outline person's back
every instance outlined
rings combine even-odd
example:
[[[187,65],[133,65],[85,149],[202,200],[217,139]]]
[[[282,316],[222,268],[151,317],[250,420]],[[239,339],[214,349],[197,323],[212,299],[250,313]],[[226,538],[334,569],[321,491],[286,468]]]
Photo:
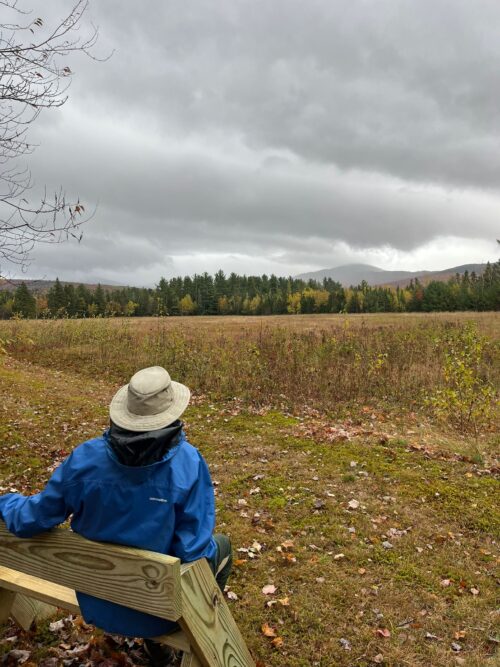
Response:
[[[222,589],[231,569],[231,551],[229,541],[224,536],[214,535],[215,515],[214,493],[207,465],[198,450],[188,443],[179,418],[189,402],[190,393],[187,387],[171,381],[167,372],[158,366],[137,372],[128,384],[117,392],[110,406],[111,427],[101,436],[79,445],[54,473],[44,490],[35,496],[25,497],[19,494],[6,494],[0,498],[0,514],[10,531],[21,537],[28,537],[58,525],[71,515],[71,528],[90,540],[113,542],[177,556],[184,563],[206,557]],[[168,621],[110,603],[81,593],[76,593],[85,620],[109,632],[132,636],[152,637],[172,631],[176,626]]]

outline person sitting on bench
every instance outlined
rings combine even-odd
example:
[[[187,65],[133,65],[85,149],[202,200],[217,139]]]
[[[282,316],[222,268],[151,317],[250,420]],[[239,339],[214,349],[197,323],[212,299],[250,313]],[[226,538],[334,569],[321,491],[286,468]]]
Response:
[[[71,529],[90,540],[116,543],[171,555],[187,563],[206,557],[222,591],[230,574],[232,563],[231,544],[226,536],[213,533],[215,525],[215,503],[213,486],[207,465],[200,452],[187,441],[180,418],[189,403],[190,391],[185,385],[172,381],[165,368],[156,366],[139,370],[114,396],[110,405],[110,428],[102,435],[79,445],[54,472],[44,489],[32,497],[10,492],[0,497],[0,515],[10,532],[19,537],[30,537],[57,526],[71,516]],[[148,639],[177,630],[175,623],[91,596],[76,592],[84,620],[110,633],[143,638],[152,666],[170,665],[172,650]]]

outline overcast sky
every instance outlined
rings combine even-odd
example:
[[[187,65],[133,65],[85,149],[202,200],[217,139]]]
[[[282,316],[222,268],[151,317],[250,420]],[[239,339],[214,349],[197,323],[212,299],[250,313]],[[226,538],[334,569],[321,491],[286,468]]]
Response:
[[[355,262],[371,263],[386,269],[441,269],[460,264],[496,260],[500,225],[500,3],[496,0],[272,0],[154,0],[134,2],[92,0],[81,29],[93,22],[100,27],[96,56],[115,51],[106,63],[73,56],[67,63],[75,73],[66,106],[42,113],[30,137],[40,145],[30,163],[36,182],[79,196],[89,209],[97,207],[80,243],[37,248],[27,276],[154,286],[159,278],[217,270],[288,275]],[[71,3],[21,0],[49,22]]]

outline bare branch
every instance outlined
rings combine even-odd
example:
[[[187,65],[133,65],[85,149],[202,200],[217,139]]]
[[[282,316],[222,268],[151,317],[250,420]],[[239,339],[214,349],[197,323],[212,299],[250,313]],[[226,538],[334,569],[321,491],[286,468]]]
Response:
[[[28,19],[31,12],[18,5],[18,0],[0,0],[0,5],[12,12],[13,22],[0,24],[0,164],[5,168],[0,173],[0,260],[25,267],[35,246],[41,243],[58,243],[69,238],[81,239],[80,227],[89,219],[80,201],[70,202],[62,189],[49,196],[46,191],[37,202],[29,201],[28,196],[33,184],[29,168],[22,162],[36,147],[27,140],[28,130],[43,109],[58,108],[66,102],[68,89],[73,73],[67,63],[67,57],[75,52],[83,53],[94,60],[107,60],[112,54],[98,59],[92,51],[98,39],[98,28],[91,25],[86,37],[79,34],[83,17],[88,8],[89,0],[78,0],[66,17],[51,26],[46,26],[43,18]],[[21,22],[15,22],[16,15]]]

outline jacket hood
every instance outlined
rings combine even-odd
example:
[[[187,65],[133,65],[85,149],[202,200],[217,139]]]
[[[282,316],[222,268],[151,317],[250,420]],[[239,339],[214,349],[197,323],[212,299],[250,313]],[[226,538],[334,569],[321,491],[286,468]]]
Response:
[[[109,429],[105,435],[108,443],[118,462],[124,465],[136,467],[145,466],[161,461],[169,450],[178,444],[182,437],[183,421],[177,420],[171,424],[161,429],[144,432],[129,431],[118,426],[112,422]]]

